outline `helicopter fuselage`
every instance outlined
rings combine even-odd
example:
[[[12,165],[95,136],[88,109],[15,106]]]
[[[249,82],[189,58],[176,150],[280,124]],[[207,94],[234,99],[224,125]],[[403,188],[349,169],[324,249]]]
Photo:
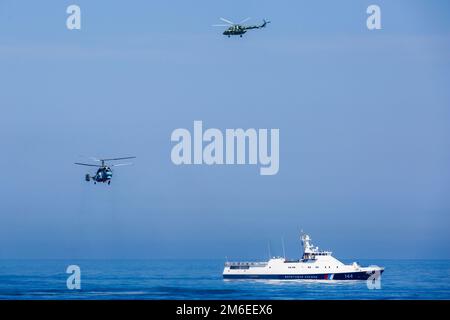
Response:
[[[99,168],[94,176],[90,177],[95,182],[110,183],[110,181],[112,178],[113,173],[110,167],[105,167],[107,166]]]
[[[228,29],[223,32],[223,35],[229,36],[230,37],[232,35],[239,35],[241,36],[247,32],[246,28],[238,25],[234,26],[232,26],[228,28]]]

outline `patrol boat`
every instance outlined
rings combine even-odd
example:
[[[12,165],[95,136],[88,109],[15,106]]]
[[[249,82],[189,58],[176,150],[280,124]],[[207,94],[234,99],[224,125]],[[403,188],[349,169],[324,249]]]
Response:
[[[370,277],[374,280],[379,278],[383,272],[385,268],[376,266],[362,267],[357,262],[347,265],[341,262],[332,256],[332,252],[319,250],[320,249],[312,244],[310,236],[302,233],[301,238],[303,250],[303,255],[301,259],[297,260],[291,260],[281,257],[275,257],[266,262],[226,262],[223,273],[223,279],[276,279],[293,280],[297,279],[312,280],[366,280]]]

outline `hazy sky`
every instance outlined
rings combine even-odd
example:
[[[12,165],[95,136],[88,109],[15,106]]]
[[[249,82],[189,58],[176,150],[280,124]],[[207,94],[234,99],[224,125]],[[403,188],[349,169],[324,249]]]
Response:
[[[267,243],[271,242],[272,254],[281,254],[281,236],[285,239],[287,253],[291,258],[299,255],[298,233],[301,228],[310,233],[317,244],[343,258],[450,258],[450,6],[448,1],[206,1],[0,1],[0,258],[267,258]],[[192,130],[193,120],[202,120],[205,128],[280,128],[280,170],[276,176],[261,176],[257,166],[174,166],[170,160],[171,132],[178,127]],[[87,160],[81,156],[107,157],[137,155],[135,165],[116,169],[111,186],[89,184],[83,180],[89,168],[75,166],[72,162]],[[212,28],[220,16],[237,21],[251,16],[249,23],[258,23],[265,17],[273,22],[265,29],[248,32],[242,39],[223,37],[221,28]],[[369,31],[366,27],[366,6],[375,3],[382,7],[382,31]],[[76,3],[82,9],[82,31],[66,30],[66,6]]]

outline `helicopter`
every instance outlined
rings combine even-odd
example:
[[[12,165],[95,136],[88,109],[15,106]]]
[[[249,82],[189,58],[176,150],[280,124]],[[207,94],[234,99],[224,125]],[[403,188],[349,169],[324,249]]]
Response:
[[[247,18],[238,23],[237,24],[229,20],[224,18],[219,19],[228,24],[217,24],[212,26],[219,27],[228,27],[223,33],[223,35],[230,37],[235,35],[239,35],[241,37],[248,31],[246,30],[255,29],[260,29],[266,27],[266,25],[271,22],[269,21],[265,21],[267,20],[263,19],[263,23],[260,25],[251,25],[247,26],[243,25],[242,24],[250,19],[251,18]]]
[[[112,161],[130,159],[136,158],[135,156],[125,157],[105,159],[90,158],[94,161],[101,162],[101,164],[93,164],[81,163],[77,162],[73,164],[85,166],[98,167],[98,169],[95,175],[85,174],[85,179],[88,183],[92,179],[95,185],[97,182],[106,183],[110,185],[113,174],[112,167],[131,165],[133,163],[124,163],[108,165],[107,166],[106,161]]]

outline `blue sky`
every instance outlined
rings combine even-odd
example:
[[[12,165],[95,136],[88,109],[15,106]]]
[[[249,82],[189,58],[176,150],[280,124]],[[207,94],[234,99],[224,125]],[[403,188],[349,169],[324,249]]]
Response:
[[[301,228],[310,233],[320,247],[333,250],[339,258],[450,258],[450,92],[450,9],[447,1],[177,1],[134,1],[130,3],[103,1],[45,1],[33,2],[1,0],[0,5],[0,137],[2,177],[0,181],[0,258],[253,258],[267,258],[267,242],[271,242],[272,254],[281,254],[281,236],[285,239],[287,255],[295,258],[299,253],[298,233]],[[193,120],[202,120],[205,128],[280,128],[280,172],[274,176],[260,176],[256,166],[174,166],[170,160],[170,133],[177,128],[192,128]],[[88,184],[83,180],[86,169],[72,164],[83,159],[80,155],[103,157],[137,155],[135,165],[117,169],[111,187]],[[211,27],[221,16],[237,21],[250,16],[255,24],[264,17],[273,21],[267,29],[250,32],[242,39],[222,37],[220,28]],[[367,31],[365,8],[374,2],[382,8],[382,31]],[[67,31],[65,7],[75,3],[82,9],[82,31]]]

